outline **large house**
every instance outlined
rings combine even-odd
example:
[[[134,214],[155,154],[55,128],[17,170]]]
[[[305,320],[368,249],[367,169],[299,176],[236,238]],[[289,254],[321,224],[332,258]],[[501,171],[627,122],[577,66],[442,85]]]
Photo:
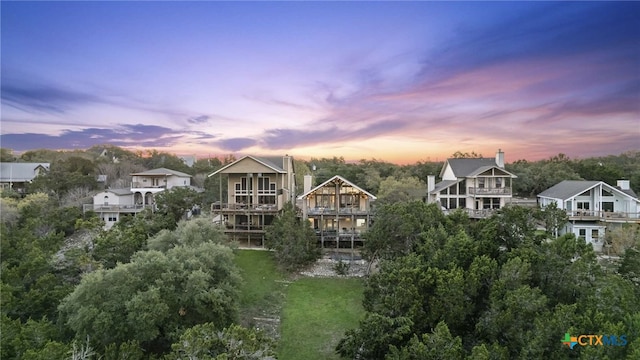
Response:
[[[50,163],[24,163],[4,162],[0,164],[0,189],[11,189],[21,194],[25,193],[26,184],[29,183],[38,176],[49,171],[50,167]]]
[[[318,242],[322,248],[351,248],[362,247],[363,241],[360,235],[367,230],[371,221],[371,205],[376,197],[340,176],[335,176],[312,189],[311,188],[312,179],[311,175],[306,175],[304,181],[304,193],[297,198],[301,203],[303,218],[311,222],[318,238]]]
[[[225,232],[232,238],[245,244],[250,247],[264,247],[265,226],[270,225],[285,203],[295,203],[296,184],[293,157],[286,155],[282,157],[271,157],[245,156],[208,175],[209,177],[220,176],[220,198],[227,200],[212,204],[212,216],[225,224]],[[226,194],[223,194],[223,176],[227,178],[227,187]]]
[[[504,169],[504,153],[499,149],[494,158],[455,158],[447,159],[440,173],[441,182],[435,183],[435,176],[428,176],[428,202],[440,204],[443,210],[465,209],[471,217],[485,217],[495,210],[503,207],[512,201],[512,179],[517,178],[517,176]]]
[[[553,203],[567,212],[569,221],[561,231],[561,234],[572,233],[577,237],[584,239],[587,243],[591,243],[596,251],[601,251],[604,244],[604,238],[607,227],[630,222],[640,223],[640,201],[635,193],[630,188],[629,180],[619,180],[616,187],[601,181],[589,181],[565,180],[538,194],[539,205],[543,208]]]
[[[109,229],[119,220],[121,216],[134,214],[141,211],[146,208],[152,208],[154,204],[154,195],[165,190],[175,187],[191,187],[191,175],[170,169],[162,168],[131,174],[132,180],[130,188],[118,189],[107,189],[96,194],[93,198],[93,204],[88,204],[84,206],[84,211],[94,211],[105,223],[105,229]]]

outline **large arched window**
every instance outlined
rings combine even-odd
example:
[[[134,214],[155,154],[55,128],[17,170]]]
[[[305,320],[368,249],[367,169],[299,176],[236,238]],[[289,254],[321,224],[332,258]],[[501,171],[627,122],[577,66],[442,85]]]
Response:
[[[109,205],[109,197],[110,196],[106,195],[104,197],[104,205]]]

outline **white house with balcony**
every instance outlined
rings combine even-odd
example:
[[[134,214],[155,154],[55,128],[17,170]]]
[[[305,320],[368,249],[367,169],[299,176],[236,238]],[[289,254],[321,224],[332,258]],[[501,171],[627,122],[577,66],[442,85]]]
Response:
[[[567,212],[569,220],[560,234],[573,233],[576,237],[584,239],[587,243],[591,243],[596,251],[601,251],[604,244],[604,238],[607,227],[614,226],[624,223],[640,223],[640,200],[630,187],[629,180],[617,180],[617,186],[613,186],[601,181],[565,180],[538,194],[538,201],[541,209],[553,203]]]
[[[499,149],[494,158],[455,158],[447,159],[440,173],[441,182],[435,183],[435,176],[428,176],[428,194],[427,201],[431,203],[439,203],[442,209],[446,211],[457,209],[465,209],[471,217],[485,217],[495,210],[503,207],[512,201],[512,182],[517,176],[504,169],[504,153]]]
[[[191,187],[191,175],[170,169],[162,168],[131,174],[132,178],[131,187],[122,189],[108,189],[98,193],[93,198],[93,204],[88,204],[83,207],[85,212],[90,210],[96,212],[101,219],[105,222],[105,229],[110,229],[124,215],[131,215],[141,211],[146,208],[153,208],[155,203],[154,198],[155,194],[174,187]]]

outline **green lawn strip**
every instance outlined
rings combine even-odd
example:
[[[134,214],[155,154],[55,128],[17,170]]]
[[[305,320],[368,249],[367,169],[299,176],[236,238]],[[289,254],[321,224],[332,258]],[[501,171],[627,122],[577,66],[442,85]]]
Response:
[[[286,302],[282,311],[281,336],[278,354],[278,359],[282,360],[315,359],[338,359],[334,349],[346,330],[357,327],[359,321],[365,315],[362,307],[363,291],[362,279],[352,278],[301,278],[288,286]]]
[[[268,251],[244,250],[238,250],[235,259],[236,263],[240,269],[243,279],[243,283],[240,289],[240,299],[239,303],[240,317],[240,323],[244,326],[256,326],[254,318],[274,318],[279,317],[280,308],[284,297],[285,285],[283,282],[285,278],[283,274],[278,270],[273,259],[273,253]]]

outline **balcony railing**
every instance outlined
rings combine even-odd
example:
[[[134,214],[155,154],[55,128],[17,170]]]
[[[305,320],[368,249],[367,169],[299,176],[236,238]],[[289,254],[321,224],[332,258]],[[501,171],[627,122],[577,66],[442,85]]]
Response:
[[[617,212],[607,211],[585,210],[572,210],[574,211],[567,210],[567,214],[571,220],[601,220],[608,221],[606,220],[617,221],[640,221],[640,213]]]
[[[211,205],[211,212],[229,211],[234,212],[234,211],[241,212],[273,212],[278,211],[278,206],[275,204],[253,204],[231,203],[225,203],[221,204],[219,203],[215,203]]]
[[[137,188],[166,188],[166,184],[159,184],[153,185],[149,183],[145,182],[133,182],[132,181],[131,186],[132,189]]]
[[[146,208],[148,208],[152,205],[112,205],[90,204],[83,204],[83,212],[91,211],[98,212],[125,212],[132,213],[141,211]]]
[[[474,195],[511,195],[511,188],[506,187],[504,188],[487,188],[473,187],[469,187],[469,194]]]
[[[335,209],[337,208],[320,207],[308,208],[308,214],[311,215],[321,215],[321,214],[325,215],[348,214],[358,214],[360,215],[369,213],[367,212],[369,211],[358,208],[353,208],[347,207],[341,208]]]

